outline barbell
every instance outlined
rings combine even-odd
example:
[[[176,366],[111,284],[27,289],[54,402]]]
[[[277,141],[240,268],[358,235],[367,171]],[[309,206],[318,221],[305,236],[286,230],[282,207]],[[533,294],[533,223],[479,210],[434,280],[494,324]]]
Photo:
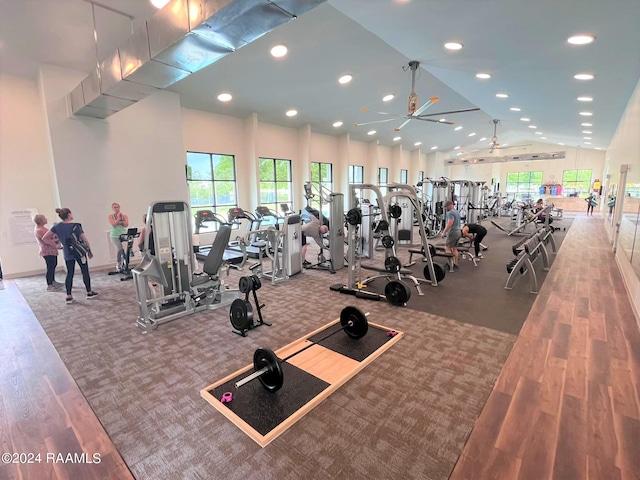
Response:
[[[368,328],[367,315],[355,306],[347,306],[341,311],[340,318],[341,328],[304,347],[300,350],[282,359],[281,359],[271,350],[265,347],[261,347],[255,350],[253,360],[254,372],[235,383],[234,385],[236,389],[256,379],[259,379],[264,388],[270,392],[275,392],[283,386],[284,382],[284,372],[281,364],[311,347],[323,341],[341,331],[343,331],[351,338],[355,340],[362,338],[367,334]]]

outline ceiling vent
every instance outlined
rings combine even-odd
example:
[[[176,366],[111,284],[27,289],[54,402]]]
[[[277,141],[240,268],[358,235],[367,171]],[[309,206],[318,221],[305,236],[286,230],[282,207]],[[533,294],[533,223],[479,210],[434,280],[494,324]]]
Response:
[[[204,68],[292,19],[297,17],[321,4],[327,0],[172,0],[149,20],[139,27],[127,41],[107,58],[70,93],[71,110],[75,115],[105,118],[160,90],[165,88]]]

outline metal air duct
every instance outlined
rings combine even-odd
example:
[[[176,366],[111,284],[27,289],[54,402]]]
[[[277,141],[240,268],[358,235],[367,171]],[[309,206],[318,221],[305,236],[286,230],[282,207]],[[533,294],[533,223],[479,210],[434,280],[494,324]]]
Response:
[[[106,59],[69,94],[73,115],[105,118],[215,62],[224,56],[253,41],[277,27],[325,2],[325,0],[172,0],[133,33],[129,39]]]

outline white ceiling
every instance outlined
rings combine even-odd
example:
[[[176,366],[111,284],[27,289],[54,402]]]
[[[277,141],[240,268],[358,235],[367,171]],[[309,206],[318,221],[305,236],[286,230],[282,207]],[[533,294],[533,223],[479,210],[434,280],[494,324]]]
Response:
[[[295,127],[310,124],[313,131],[336,136],[349,132],[353,139],[394,145],[393,136],[402,135],[401,145],[410,150],[418,140],[424,152],[437,145],[438,151],[449,152],[459,144],[467,151],[488,145],[493,132],[492,119],[500,119],[498,134],[501,144],[545,143],[606,149],[640,75],[640,0],[533,0],[330,0],[318,7],[168,88],[180,94],[183,106],[242,118],[256,111],[261,121]],[[0,72],[34,78],[41,62],[88,72],[96,65],[96,47],[93,40],[93,18],[95,14],[100,59],[113,52],[131,32],[131,20],[125,16],[81,0],[0,0]],[[407,112],[407,97],[411,90],[411,73],[402,69],[413,59],[421,62],[415,89],[421,104],[432,96],[440,99],[424,113],[479,107],[482,111],[446,116],[464,129],[455,132],[453,126],[414,121],[397,133],[392,130],[401,120],[365,127],[353,123],[385,119],[375,111],[403,114]],[[138,25],[157,11],[146,0],[100,0],[96,2],[134,17],[133,24]],[[565,41],[570,35],[587,32],[598,37],[592,45],[572,46]],[[273,59],[268,52],[275,43],[286,43],[290,53],[283,59]],[[455,40],[465,45],[458,53],[444,50],[443,43]],[[223,105],[215,99],[222,90],[232,93],[235,100]],[[595,79],[585,83],[573,79],[574,74],[582,72],[595,73]],[[336,78],[344,73],[354,74],[353,83],[339,86]],[[519,118],[527,116],[543,135],[537,135]],[[490,80],[477,80],[474,75],[481,71],[493,74]],[[283,113],[292,107],[299,111],[298,117],[288,118]],[[397,97],[385,105],[380,98],[390,92]],[[586,95],[595,98],[591,103],[577,102],[576,97]],[[339,130],[330,126],[338,119],[345,123]],[[495,98],[497,92],[509,93],[509,99]],[[586,110],[594,113],[589,119],[578,114]],[[579,126],[584,121],[594,124],[589,128]],[[372,136],[366,135],[373,127],[378,132]],[[522,112],[509,111],[516,105]]]

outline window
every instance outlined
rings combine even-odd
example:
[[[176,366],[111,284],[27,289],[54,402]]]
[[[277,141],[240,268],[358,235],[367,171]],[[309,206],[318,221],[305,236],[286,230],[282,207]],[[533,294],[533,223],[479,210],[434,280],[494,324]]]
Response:
[[[419,171],[418,176],[418,182],[422,182],[424,179],[424,171]]]
[[[290,210],[293,210],[292,178],[291,173],[291,160],[268,158],[259,158],[259,199],[260,205],[269,207],[272,211],[277,212],[281,209],[281,204],[287,204]]]
[[[590,170],[565,170],[563,173],[562,188],[563,186],[563,196],[567,197],[574,196],[580,196],[587,195],[590,191],[592,171]]]
[[[401,169],[400,182],[402,184],[407,184],[408,182],[408,170],[404,169]]]
[[[187,180],[190,196],[192,218],[194,218],[197,210],[210,210],[226,217],[228,210],[233,207],[237,207],[237,188],[236,183],[235,160],[234,155],[225,155],[191,152],[187,152]]]
[[[513,195],[515,200],[521,201],[526,200],[530,200],[534,201],[539,195],[540,186],[542,185],[542,172],[515,172],[507,174],[507,178],[506,191],[507,195]]]
[[[312,162],[311,165],[311,181],[316,184],[314,188],[318,186],[318,183],[328,191],[333,193],[332,174],[332,163]],[[317,194],[309,203],[310,206],[317,209],[319,208],[319,200]],[[325,210],[322,214],[328,215],[328,207],[325,203]]]
[[[360,183],[364,183],[363,179],[364,177],[364,167],[355,165],[349,165],[348,170],[349,180],[349,184]]]
[[[380,186],[380,190],[383,195],[386,195],[386,187],[382,186],[388,184],[388,168],[379,168],[378,171],[378,185]]]

